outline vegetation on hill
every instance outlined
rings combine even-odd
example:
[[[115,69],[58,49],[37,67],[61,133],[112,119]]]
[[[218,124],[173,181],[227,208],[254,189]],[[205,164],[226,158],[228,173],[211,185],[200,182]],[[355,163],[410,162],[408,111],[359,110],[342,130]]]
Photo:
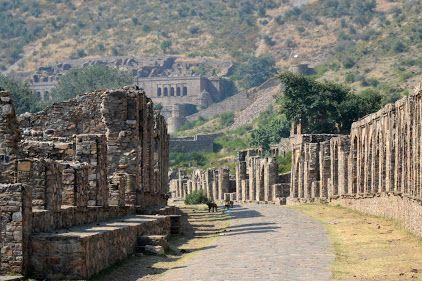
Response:
[[[26,112],[35,112],[40,110],[42,106],[33,94],[28,87],[28,85],[19,81],[16,81],[5,76],[0,73],[0,88],[7,91],[11,93],[13,99],[15,104],[17,113],[20,114]]]
[[[240,64],[249,61],[247,65],[263,55],[271,55],[278,66],[285,70],[292,64],[306,62],[316,65],[319,77],[346,82],[356,89],[376,88],[388,102],[406,94],[406,89],[412,88],[422,77],[421,39],[422,35],[420,20],[422,5],[421,1],[394,0],[320,0],[311,1],[281,0],[239,0],[217,1],[206,0],[162,1],[155,0],[127,1],[73,1],[63,0],[45,1],[17,0],[0,2],[0,69],[6,69],[14,63],[13,70],[33,70],[39,66],[71,58],[115,56],[120,55],[148,55],[179,54],[189,56],[209,56],[230,59]],[[261,72],[239,83],[248,87],[255,84],[265,72]]]
[[[233,80],[238,81],[241,88],[246,89],[258,86],[262,84],[267,80],[273,77],[277,72],[275,61],[273,57],[268,55],[256,57],[254,56],[246,56],[242,58],[242,63],[235,65],[232,77]]]
[[[76,96],[76,95],[101,89],[119,88],[125,86],[133,84],[133,78],[131,74],[117,69],[95,64],[94,66],[90,66],[79,69],[73,69],[65,73],[60,79],[57,86],[52,91],[52,96],[55,101],[60,101],[67,100]]]

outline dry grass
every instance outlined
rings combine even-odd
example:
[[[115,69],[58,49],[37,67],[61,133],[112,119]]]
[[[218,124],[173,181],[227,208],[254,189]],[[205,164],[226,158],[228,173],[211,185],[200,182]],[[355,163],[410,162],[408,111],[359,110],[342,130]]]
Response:
[[[332,280],[380,280],[384,281],[411,280],[422,280],[422,239],[416,237],[400,227],[393,221],[377,217],[367,215],[348,209],[340,207],[314,204],[296,206],[292,208],[299,210],[323,223],[333,244],[336,257],[332,266],[333,276]]]

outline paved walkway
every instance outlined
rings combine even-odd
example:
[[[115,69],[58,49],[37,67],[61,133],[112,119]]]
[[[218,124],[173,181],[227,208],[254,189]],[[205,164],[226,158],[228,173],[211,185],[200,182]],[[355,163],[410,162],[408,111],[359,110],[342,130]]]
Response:
[[[237,207],[230,211],[233,218],[229,230],[225,233],[210,246],[200,252],[187,262],[186,266],[168,271],[163,277],[162,281],[203,281],[260,280],[271,281],[269,280],[285,281],[308,280],[317,281],[330,280],[330,264],[334,258],[327,236],[321,224],[296,211],[282,206],[266,205],[248,205],[241,207]]]

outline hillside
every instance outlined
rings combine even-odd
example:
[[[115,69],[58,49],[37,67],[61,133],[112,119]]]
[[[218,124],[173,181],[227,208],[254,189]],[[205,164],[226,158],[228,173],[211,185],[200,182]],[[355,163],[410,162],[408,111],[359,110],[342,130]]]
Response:
[[[404,88],[412,88],[421,77],[421,40],[422,33],[420,15],[422,5],[420,1],[366,0],[313,0],[307,1],[285,0],[205,0],[161,1],[157,0],[127,1],[70,1],[66,0],[44,1],[18,0],[0,2],[0,70],[31,71],[39,66],[71,58],[129,55],[146,55],[179,54],[193,57],[200,55],[224,58],[240,62],[245,54],[272,54],[281,68],[286,68],[291,64],[307,62],[316,67],[321,78],[345,81],[357,88],[377,87],[390,96],[398,95]]]

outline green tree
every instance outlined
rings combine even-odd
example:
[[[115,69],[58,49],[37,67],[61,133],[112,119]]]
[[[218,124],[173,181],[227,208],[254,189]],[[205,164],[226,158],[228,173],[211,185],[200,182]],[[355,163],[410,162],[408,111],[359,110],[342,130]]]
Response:
[[[363,116],[379,109],[381,105],[381,96],[375,92],[364,92],[358,95],[352,94],[350,89],[340,84],[326,81],[320,82],[308,77],[290,72],[280,74],[280,78],[284,86],[284,95],[278,98],[278,101],[281,105],[282,112],[286,114],[288,122],[300,122],[304,133],[340,133],[349,132],[352,122]]]
[[[41,103],[37,100],[36,96],[32,93],[27,84],[22,82],[16,81],[5,76],[0,73],[0,89],[3,89],[11,93],[13,99],[15,104],[17,113],[20,114],[26,112],[34,112],[38,111],[42,109]]]
[[[74,97],[79,94],[105,88],[118,88],[124,86],[133,84],[133,78],[131,74],[117,69],[99,65],[90,66],[79,69],[75,69],[71,70],[61,77],[56,87],[52,91],[53,99],[57,101],[63,101]]]
[[[261,115],[258,121],[256,128],[252,131],[250,141],[250,146],[261,147],[265,150],[269,150],[271,144],[274,144],[279,142],[281,138],[288,137],[290,130],[290,124],[287,120],[284,114],[278,114],[271,109],[267,112]]]
[[[241,64],[236,66],[234,71],[233,78],[239,81],[239,84],[245,89],[258,86],[276,74],[277,70],[274,59],[270,56],[262,56],[258,57],[250,56],[245,58],[245,62]]]

